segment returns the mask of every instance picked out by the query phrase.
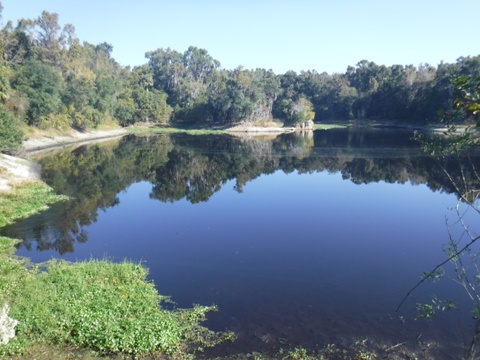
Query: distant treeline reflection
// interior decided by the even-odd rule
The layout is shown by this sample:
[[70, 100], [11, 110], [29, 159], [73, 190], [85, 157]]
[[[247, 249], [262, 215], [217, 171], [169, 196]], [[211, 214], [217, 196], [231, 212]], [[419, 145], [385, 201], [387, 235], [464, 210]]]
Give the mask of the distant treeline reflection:
[[43, 154], [38, 160], [43, 168], [43, 178], [56, 192], [70, 196], [72, 201], [56, 205], [52, 209], [6, 228], [2, 232], [9, 236], [26, 239], [20, 246], [31, 248], [34, 241], [39, 250], [53, 249], [61, 253], [74, 252], [74, 242], [86, 242], [89, 238], [83, 228], [96, 221], [98, 210], [116, 206], [119, 202], [117, 194], [132, 184], [141, 181], [153, 183], [150, 198], [166, 202], [174, 202], [184, 198], [193, 204], [206, 201], [229, 181], [235, 180], [234, 190], [241, 193], [247, 183], [263, 174], [270, 174], [280, 170], [286, 173], [294, 172], [303, 173], [320, 172], [341, 173], [344, 180], [349, 180], [357, 184], [374, 182], [426, 184], [433, 191], [442, 191], [462, 196], [480, 189], [479, 180], [474, 170], [479, 164], [479, 157], [463, 157], [435, 159], [422, 152], [419, 145], [413, 138], [411, 132], [367, 129], [339, 129], [298, 134], [286, 134], [271, 138], [245, 138], [226, 135], [196, 136], [181, 134], [170, 135], [128, 136], [112, 142], [80, 147], [73, 150]]

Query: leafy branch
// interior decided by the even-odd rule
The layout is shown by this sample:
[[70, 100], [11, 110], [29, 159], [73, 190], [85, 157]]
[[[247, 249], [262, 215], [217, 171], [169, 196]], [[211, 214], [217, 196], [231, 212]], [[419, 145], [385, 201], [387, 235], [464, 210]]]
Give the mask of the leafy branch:
[[419, 287], [422, 283], [431, 278], [435, 278], [435, 275], [442, 266], [456, 258], [469, 248], [476, 242], [480, 239], [480, 235], [474, 238], [467, 244], [462, 248], [456, 252], [452, 254], [445, 260], [439, 264], [432, 270], [422, 277], [422, 279], [415, 284], [406, 294], [396, 309], [396, 312], [398, 312], [404, 303], [414, 290]]

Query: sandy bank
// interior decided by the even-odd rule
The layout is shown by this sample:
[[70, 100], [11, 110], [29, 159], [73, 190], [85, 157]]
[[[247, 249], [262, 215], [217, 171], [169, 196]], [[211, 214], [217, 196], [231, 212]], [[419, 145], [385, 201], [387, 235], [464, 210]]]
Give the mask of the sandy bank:
[[232, 127], [225, 130], [227, 133], [231, 133], [235, 134], [240, 133], [247, 133], [253, 135], [267, 135], [276, 134], [296, 132], [294, 127], [270, 127], [252, 126], [240, 125], [238, 126]]
[[0, 155], [0, 192], [7, 192], [11, 191], [13, 186], [29, 181], [36, 180], [40, 180], [41, 176], [41, 168], [39, 164], [22, 158], [1, 154]]
[[84, 132], [73, 130], [65, 134], [58, 136], [43, 136], [30, 138], [23, 142], [22, 146], [24, 150], [30, 153], [31, 152], [57, 147], [61, 147], [73, 144], [78, 144], [105, 139], [110, 139], [116, 137], [122, 136], [128, 133], [126, 129], [113, 129], [111, 130], [99, 130]]
[[[88, 143], [88, 142], [105, 140], [121, 136], [127, 134], [127, 130], [123, 129], [113, 129], [111, 130], [99, 130], [86, 132], [82, 132], [73, 130], [59, 135], [51, 135], [37, 134], [23, 142], [22, 147], [27, 154], [56, 147], [62, 147], [67, 145]], [[25, 159], [24, 158], [0, 154], [0, 192], [10, 192], [15, 185], [30, 181], [41, 180], [41, 168], [39, 164]]]

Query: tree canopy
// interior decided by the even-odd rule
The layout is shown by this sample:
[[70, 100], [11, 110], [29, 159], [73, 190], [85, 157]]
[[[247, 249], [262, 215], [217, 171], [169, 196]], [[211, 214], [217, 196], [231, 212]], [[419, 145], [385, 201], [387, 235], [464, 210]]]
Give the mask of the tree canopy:
[[[442, 63], [435, 67], [428, 64], [384, 66], [365, 59], [346, 69], [345, 73], [330, 74], [311, 70], [278, 74], [266, 69], [226, 69], [205, 50], [191, 45], [184, 53], [168, 48], [161, 48], [145, 53], [146, 63], [133, 68], [120, 66], [111, 55], [114, 46], [108, 43], [92, 44], [78, 40], [73, 24], [60, 25], [59, 14], [43, 11], [37, 19], [20, 19], [15, 26], [11, 21], [0, 28], [0, 110], [3, 135], [0, 140], [0, 149], [9, 149], [22, 138], [15, 135], [20, 123], [47, 128], [93, 128], [112, 122], [125, 127], [140, 122], [202, 127], [215, 126], [229, 126], [244, 122], [254, 123], [277, 120], [289, 126], [309, 119], [318, 122], [357, 119], [423, 124], [439, 121], [438, 109], [451, 109], [455, 100], [455, 79], [477, 79], [480, 75], [480, 56], [461, 57], [453, 64]], [[463, 90], [475, 105], [474, 92], [469, 91], [476, 85], [466, 80]]]

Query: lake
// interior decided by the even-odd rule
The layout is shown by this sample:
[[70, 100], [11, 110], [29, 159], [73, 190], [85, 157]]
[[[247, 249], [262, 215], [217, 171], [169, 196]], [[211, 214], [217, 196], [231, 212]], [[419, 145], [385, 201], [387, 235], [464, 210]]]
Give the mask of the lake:
[[[480, 162], [478, 157], [435, 160], [423, 152], [410, 131], [399, 130], [350, 128], [256, 138], [235, 137], [227, 135], [170, 135], [130, 136], [102, 143], [37, 153], [33, 158], [42, 164], [44, 180], [57, 192], [71, 196], [71, 201], [53, 206], [50, 210], [3, 229], [3, 234], [25, 240], [18, 246], [18, 254], [39, 262], [54, 258], [77, 260], [106, 257], [118, 262], [125, 258], [144, 263], [161, 294], [170, 295], [179, 307], [189, 307], [193, 304], [218, 305], [219, 311], [209, 315], [206, 325], [215, 330], [233, 330], [238, 336], [237, 340], [206, 351], [205, 357], [256, 351], [268, 353], [297, 346], [320, 350], [329, 344], [349, 345], [366, 339], [371, 346], [394, 346], [400, 343], [419, 354], [432, 354], [440, 358], [459, 358], [471, 340], [474, 323], [470, 310], [474, 305], [461, 286], [447, 277], [454, 274], [451, 267], [445, 266], [446, 277], [437, 282], [424, 282], [407, 299], [397, 313], [397, 306], [423, 273], [431, 270], [446, 258], [445, 248], [450, 234], [460, 236], [456, 207], [461, 180], [470, 189], [478, 189], [478, 179], [470, 169]], [[416, 304], [429, 302], [433, 295], [457, 302], [457, 309], [441, 313], [433, 320], [416, 319]], [[479, 215], [461, 203], [460, 211], [474, 233]]]

